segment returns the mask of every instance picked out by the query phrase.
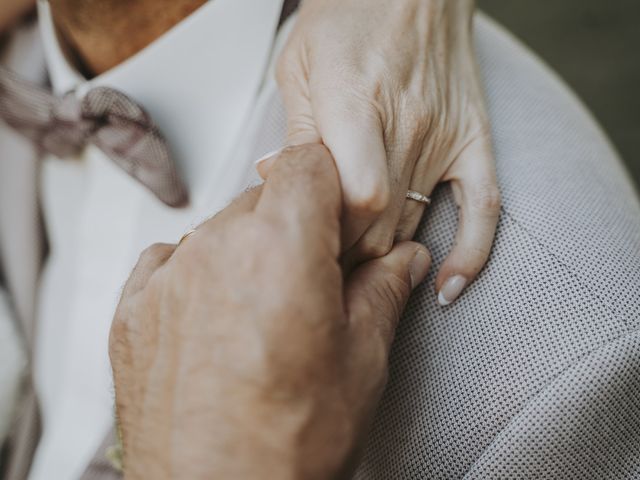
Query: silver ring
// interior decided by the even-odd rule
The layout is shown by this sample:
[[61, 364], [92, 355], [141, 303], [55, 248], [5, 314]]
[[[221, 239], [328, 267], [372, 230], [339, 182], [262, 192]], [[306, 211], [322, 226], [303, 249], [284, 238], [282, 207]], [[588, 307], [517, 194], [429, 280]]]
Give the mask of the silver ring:
[[411, 190], [409, 190], [406, 195], [406, 198], [414, 200], [424, 204], [429, 205], [431, 204], [431, 199], [427, 196], [415, 191]]

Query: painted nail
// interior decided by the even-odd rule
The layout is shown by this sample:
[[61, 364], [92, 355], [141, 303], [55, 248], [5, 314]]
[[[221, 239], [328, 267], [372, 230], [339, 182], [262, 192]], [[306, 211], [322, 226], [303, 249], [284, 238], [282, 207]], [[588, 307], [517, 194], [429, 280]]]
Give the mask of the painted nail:
[[409, 268], [412, 287], [412, 289], [418, 286], [426, 277], [431, 265], [431, 259], [429, 255], [421, 249], [416, 252], [416, 254], [412, 260]]
[[461, 275], [457, 275], [450, 278], [445, 282], [438, 295], [438, 303], [442, 306], [446, 306], [454, 302], [460, 295], [464, 289], [467, 284], [467, 279]]
[[284, 150], [284, 146], [283, 148], [278, 149], [268, 153], [263, 156], [256, 161], [255, 162], [256, 166], [265, 161], [275, 156], [276, 156]]

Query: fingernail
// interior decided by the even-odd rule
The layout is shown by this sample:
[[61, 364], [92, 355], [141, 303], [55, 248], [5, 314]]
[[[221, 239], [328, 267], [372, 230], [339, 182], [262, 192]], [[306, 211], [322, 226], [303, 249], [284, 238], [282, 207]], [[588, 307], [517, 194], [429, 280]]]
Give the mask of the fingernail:
[[279, 149], [278, 149], [268, 153], [263, 156], [256, 161], [255, 162], [256, 166], [265, 161], [277, 155], [282, 152], [283, 149], [284, 151], [284, 147]]
[[425, 279], [431, 265], [431, 260], [428, 254], [421, 249], [417, 251], [412, 260], [409, 268], [411, 280], [411, 286], [413, 290], [416, 287]]
[[448, 279], [443, 286], [440, 291], [438, 295], [438, 303], [442, 306], [446, 306], [454, 302], [460, 295], [464, 289], [467, 283], [466, 278], [460, 275], [456, 275]]

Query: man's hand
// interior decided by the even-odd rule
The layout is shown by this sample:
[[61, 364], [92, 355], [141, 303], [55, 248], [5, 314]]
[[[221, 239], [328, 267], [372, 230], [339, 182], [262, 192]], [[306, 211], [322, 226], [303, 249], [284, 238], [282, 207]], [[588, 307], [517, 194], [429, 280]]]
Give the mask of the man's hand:
[[409, 242], [397, 245], [387, 256], [361, 266], [345, 280], [339, 264], [341, 197], [337, 172], [328, 151], [319, 145], [287, 149], [276, 161], [263, 188], [249, 191], [199, 229], [180, 246], [157, 245], [145, 251], [127, 284], [113, 324], [110, 349], [115, 381], [117, 410], [123, 435], [125, 473], [128, 478], [242, 479], [247, 478], [335, 478], [348, 471], [386, 382], [388, 354], [397, 322], [412, 288], [424, 279], [431, 262], [428, 253], [421, 245]]

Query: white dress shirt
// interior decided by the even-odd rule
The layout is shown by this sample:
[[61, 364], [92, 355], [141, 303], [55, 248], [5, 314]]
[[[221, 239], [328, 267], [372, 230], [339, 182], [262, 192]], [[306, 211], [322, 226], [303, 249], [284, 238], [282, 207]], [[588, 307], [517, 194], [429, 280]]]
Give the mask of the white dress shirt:
[[14, 410], [19, 394], [20, 381], [26, 365], [26, 360], [19, 334], [16, 330], [15, 316], [12, 309], [7, 292], [0, 285], [0, 443], [4, 440], [9, 431], [11, 424], [11, 420], [15, 414]]
[[[37, 275], [37, 261], [28, 245], [40, 235], [22, 217], [36, 211], [34, 186], [32, 181], [36, 166], [34, 159], [35, 153], [32, 145], [4, 124], [0, 124], [0, 160], [3, 170], [0, 174], [0, 215], [0, 261], [4, 276], [0, 281], [6, 281], [6, 285], [0, 285], [0, 445], [6, 439], [17, 413], [16, 405], [20, 400], [21, 383], [27, 367], [27, 354], [23, 340], [27, 330], [20, 320], [32, 317], [34, 299], [27, 291], [24, 285], [32, 285]], [[13, 30], [0, 47], [0, 63], [18, 73], [22, 77], [36, 83], [42, 83], [45, 76], [40, 37], [32, 25], [21, 25]], [[31, 205], [24, 201], [25, 195], [33, 198]], [[21, 326], [24, 330], [19, 332]]]
[[64, 57], [56, 36], [47, 2], [39, 0], [41, 31], [54, 90], [60, 94], [74, 89], [79, 95], [98, 84], [119, 89], [144, 105], [167, 138], [190, 193], [191, 206], [181, 209], [168, 208], [92, 146], [76, 159], [45, 158], [41, 180], [43, 206], [50, 253], [43, 273], [38, 305], [38, 330], [36, 342], [35, 381], [43, 413], [43, 434], [30, 476], [31, 480], [72, 479], [79, 477], [114, 420], [112, 381], [107, 349], [109, 328], [122, 286], [142, 249], [155, 242], [175, 243], [185, 231], [225, 206], [238, 193], [257, 180], [253, 166], [257, 117], [263, 115], [264, 96], [274, 96], [273, 61], [287, 29], [275, 37], [283, 0], [216, 0], [208, 3], [135, 56], [94, 79], [86, 82]]

